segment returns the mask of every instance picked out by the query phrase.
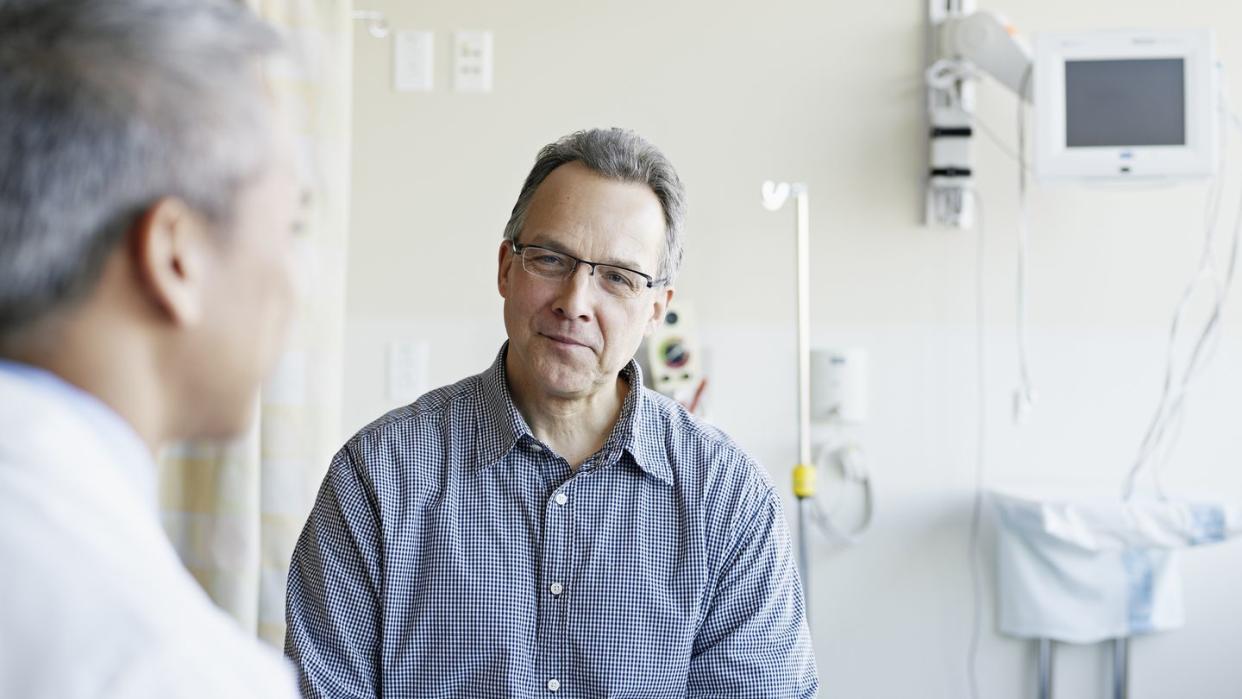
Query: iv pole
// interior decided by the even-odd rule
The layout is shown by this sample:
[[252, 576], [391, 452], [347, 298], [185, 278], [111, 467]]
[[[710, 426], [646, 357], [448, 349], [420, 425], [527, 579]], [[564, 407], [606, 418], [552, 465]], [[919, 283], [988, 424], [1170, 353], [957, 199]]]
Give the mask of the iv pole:
[[798, 463], [794, 466], [792, 477], [794, 494], [797, 498], [797, 526], [798, 532], [797, 565], [803, 588], [804, 605], [809, 615], [808, 544], [809, 529], [807, 525], [809, 512], [815, 492], [815, 468], [812, 460], [810, 442], [809, 258], [809, 199], [806, 185], [802, 183], [778, 183], [767, 181], [762, 185], [763, 205], [769, 211], [779, 211], [792, 195], [796, 200], [797, 322], [798, 398]]

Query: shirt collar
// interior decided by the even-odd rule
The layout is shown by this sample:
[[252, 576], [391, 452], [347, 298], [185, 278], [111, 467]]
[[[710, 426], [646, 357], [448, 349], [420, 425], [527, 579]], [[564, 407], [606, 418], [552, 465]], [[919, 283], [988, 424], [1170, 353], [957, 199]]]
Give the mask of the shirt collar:
[[[614, 463], [622, 451], [628, 453], [635, 464], [646, 473], [667, 484], [672, 484], [672, 472], [664, 447], [663, 435], [657, 430], [644, 429], [648, 408], [641, 368], [632, 358], [620, 372], [630, 387], [616, 423], [602, 450], [604, 463]], [[480, 468], [496, 464], [524, 438], [535, 440], [528, 425], [514, 404], [507, 380], [505, 361], [508, 345], [507, 341], [501, 348], [492, 366], [481, 375], [481, 422], [477, 440]]]
[[125, 478], [136, 486], [141, 497], [155, 510], [157, 506], [156, 489], [156, 466], [150, 451], [130, 424], [96, 396], [66, 381], [52, 372], [30, 365], [0, 358], [0, 376], [23, 383], [64, 407], [66, 411], [86, 423], [101, 440], [109, 453], [111, 463], [115, 463]]
[[481, 388], [479, 396], [481, 403], [480, 416], [476, 441], [480, 467], [486, 467], [496, 463], [513, 448], [520, 438], [531, 434], [528, 426], [513, 402], [506, 375], [505, 362], [508, 345], [507, 340], [500, 349], [492, 365], [480, 376]]

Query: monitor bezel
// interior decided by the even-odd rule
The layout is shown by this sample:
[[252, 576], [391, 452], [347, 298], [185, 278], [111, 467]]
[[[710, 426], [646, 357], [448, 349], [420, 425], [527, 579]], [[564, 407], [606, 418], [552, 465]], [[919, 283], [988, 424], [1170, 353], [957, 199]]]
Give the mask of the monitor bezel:
[[[1209, 30], [1185, 31], [1120, 31], [1077, 33], [1051, 33], [1036, 35], [1032, 78], [1034, 82], [1033, 101], [1035, 117], [1034, 174], [1044, 180], [1076, 180], [1187, 179], [1208, 177], [1216, 173], [1218, 158], [1218, 82], [1213, 33]], [[1118, 146], [1068, 147], [1066, 143], [1066, 103], [1065, 66], [1068, 61], [1093, 60], [1128, 60], [1155, 58], [1184, 60], [1186, 145], [1161, 146]]]

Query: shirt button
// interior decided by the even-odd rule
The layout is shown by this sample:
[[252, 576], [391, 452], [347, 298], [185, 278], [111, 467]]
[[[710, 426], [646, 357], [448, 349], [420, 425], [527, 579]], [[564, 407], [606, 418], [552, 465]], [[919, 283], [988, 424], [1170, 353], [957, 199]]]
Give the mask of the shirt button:
[[560, 595], [563, 591], [563, 586], [560, 582], [551, 583], [550, 590], [553, 595]]
[[538, 453], [543, 451], [543, 447], [541, 445], [531, 442], [529, 446], [530, 451]]
[[560, 682], [556, 679], [550, 679], [547, 683], [547, 689], [552, 692], [558, 691], [560, 687]]
[[562, 492], [556, 494], [554, 499], [557, 505], [565, 505], [568, 500], [568, 495]]

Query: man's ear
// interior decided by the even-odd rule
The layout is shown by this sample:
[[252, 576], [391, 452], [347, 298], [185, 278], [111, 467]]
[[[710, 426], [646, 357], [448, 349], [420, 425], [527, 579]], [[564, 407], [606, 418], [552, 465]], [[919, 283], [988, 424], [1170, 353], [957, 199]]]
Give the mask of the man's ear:
[[644, 337], [650, 336], [654, 331], [660, 327], [663, 323], [667, 309], [675, 293], [674, 287], [666, 287], [654, 293], [654, 300], [652, 306], [652, 314], [648, 321], [647, 326], [644, 333]]
[[515, 258], [510, 241], [506, 239], [501, 243], [498, 258], [498, 289], [501, 296], [507, 298], [508, 292], [508, 283], [509, 273]]
[[169, 320], [178, 325], [193, 325], [202, 317], [211, 243], [211, 232], [206, 222], [181, 200], [174, 198], [164, 198], [157, 201], [140, 216], [128, 233], [132, 258], [142, 291]]

